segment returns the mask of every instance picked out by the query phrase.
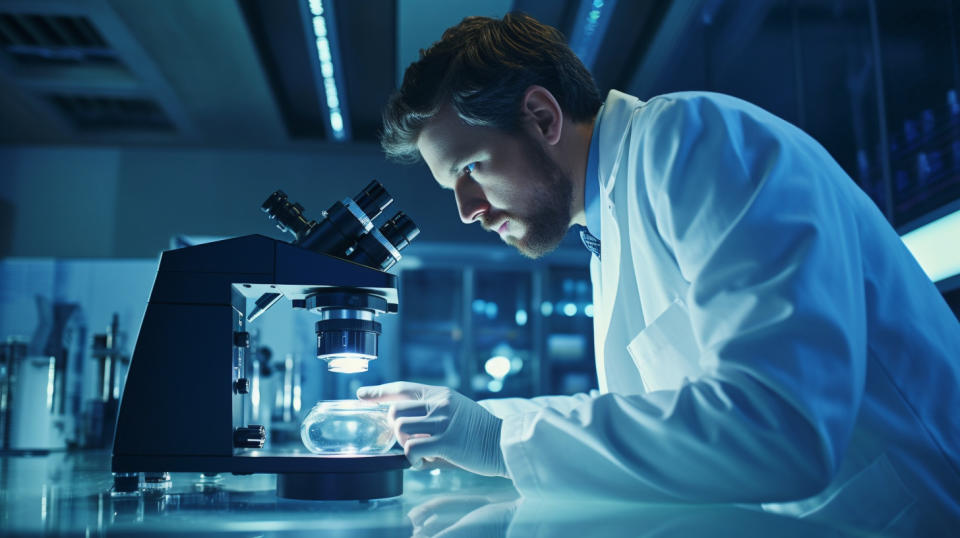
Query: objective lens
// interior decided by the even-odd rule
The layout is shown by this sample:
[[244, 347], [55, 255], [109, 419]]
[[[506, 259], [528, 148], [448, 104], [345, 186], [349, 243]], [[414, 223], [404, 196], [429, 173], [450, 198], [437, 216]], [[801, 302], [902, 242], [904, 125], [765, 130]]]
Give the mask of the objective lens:
[[360, 356], [336, 356], [327, 359], [328, 371], [336, 373], [360, 373], [368, 371], [368, 364], [372, 357]]
[[[334, 360], [344, 358], [356, 358], [368, 360], [376, 359], [378, 355], [378, 337], [382, 332], [380, 323], [374, 321], [362, 319], [325, 319], [316, 323], [317, 343], [317, 358], [328, 361], [328, 369], [335, 372], [334, 367], [344, 366], [348, 364], [342, 361], [334, 363]], [[351, 368], [356, 367], [356, 364], [349, 364]], [[363, 364], [364, 370], [367, 364]]]

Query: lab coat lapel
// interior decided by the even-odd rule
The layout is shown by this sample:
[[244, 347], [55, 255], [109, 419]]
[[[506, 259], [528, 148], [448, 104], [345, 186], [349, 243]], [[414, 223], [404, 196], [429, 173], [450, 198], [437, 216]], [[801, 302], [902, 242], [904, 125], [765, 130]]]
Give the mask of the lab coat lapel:
[[598, 164], [601, 187], [601, 234], [602, 254], [599, 269], [602, 293], [598, 294], [601, 299], [595, 306], [595, 349], [599, 383], [601, 392], [607, 392], [605, 357], [606, 338], [609, 331], [611, 316], [617, 295], [620, 273], [620, 261], [621, 255], [620, 233], [616, 218], [616, 207], [613, 195], [616, 178], [620, 172], [620, 161], [623, 154], [633, 112], [639, 100], [625, 94], [611, 90], [600, 117], [599, 140], [600, 151]]

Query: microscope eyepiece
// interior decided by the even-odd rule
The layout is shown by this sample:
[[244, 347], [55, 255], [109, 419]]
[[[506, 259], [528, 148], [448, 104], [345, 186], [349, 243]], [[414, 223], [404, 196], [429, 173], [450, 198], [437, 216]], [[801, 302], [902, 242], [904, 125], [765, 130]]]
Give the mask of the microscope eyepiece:
[[380, 215], [384, 209], [392, 203], [393, 199], [379, 182], [374, 180], [363, 189], [354, 199], [356, 203], [367, 216], [372, 220], [376, 219]]
[[317, 222], [308, 220], [302, 215], [303, 208], [300, 204], [290, 203], [286, 194], [282, 190], [277, 190], [269, 196], [267, 200], [262, 204], [261, 209], [272, 220], [276, 220], [277, 227], [282, 231], [288, 231], [296, 237], [295, 243], [310, 233]]
[[400, 251], [404, 248], [415, 238], [419, 235], [420, 231], [413, 221], [402, 211], [397, 213], [394, 217], [388, 220], [380, 229], [381, 233]]

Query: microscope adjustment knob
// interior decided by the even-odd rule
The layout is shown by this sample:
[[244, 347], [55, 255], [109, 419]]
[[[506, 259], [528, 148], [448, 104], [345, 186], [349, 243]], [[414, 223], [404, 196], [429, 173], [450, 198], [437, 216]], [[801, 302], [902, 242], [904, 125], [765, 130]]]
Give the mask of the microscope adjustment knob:
[[234, 434], [234, 446], [238, 448], [263, 448], [265, 441], [266, 434], [264, 426], [260, 425], [251, 425], [235, 429]]
[[234, 346], [244, 348], [248, 348], [250, 344], [250, 336], [249, 332], [243, 331], [235, 331], [234, 334]]
[[235, 389], [238, 394], [245, 394], [249, 393], [249, 380], [246, 378], [238, 378], [235, 383]]

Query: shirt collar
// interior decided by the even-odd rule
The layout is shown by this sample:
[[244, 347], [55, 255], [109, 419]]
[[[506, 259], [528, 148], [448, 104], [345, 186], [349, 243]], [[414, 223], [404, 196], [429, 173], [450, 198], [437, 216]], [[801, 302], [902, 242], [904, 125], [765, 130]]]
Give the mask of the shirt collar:
[[584, 199], [587, 227], [588, 232], [598, 238], [600, 237], [601, 207], [599, 167], [599, 129], [603, 106], [597, 114], [591, 139], [585, 180]]

